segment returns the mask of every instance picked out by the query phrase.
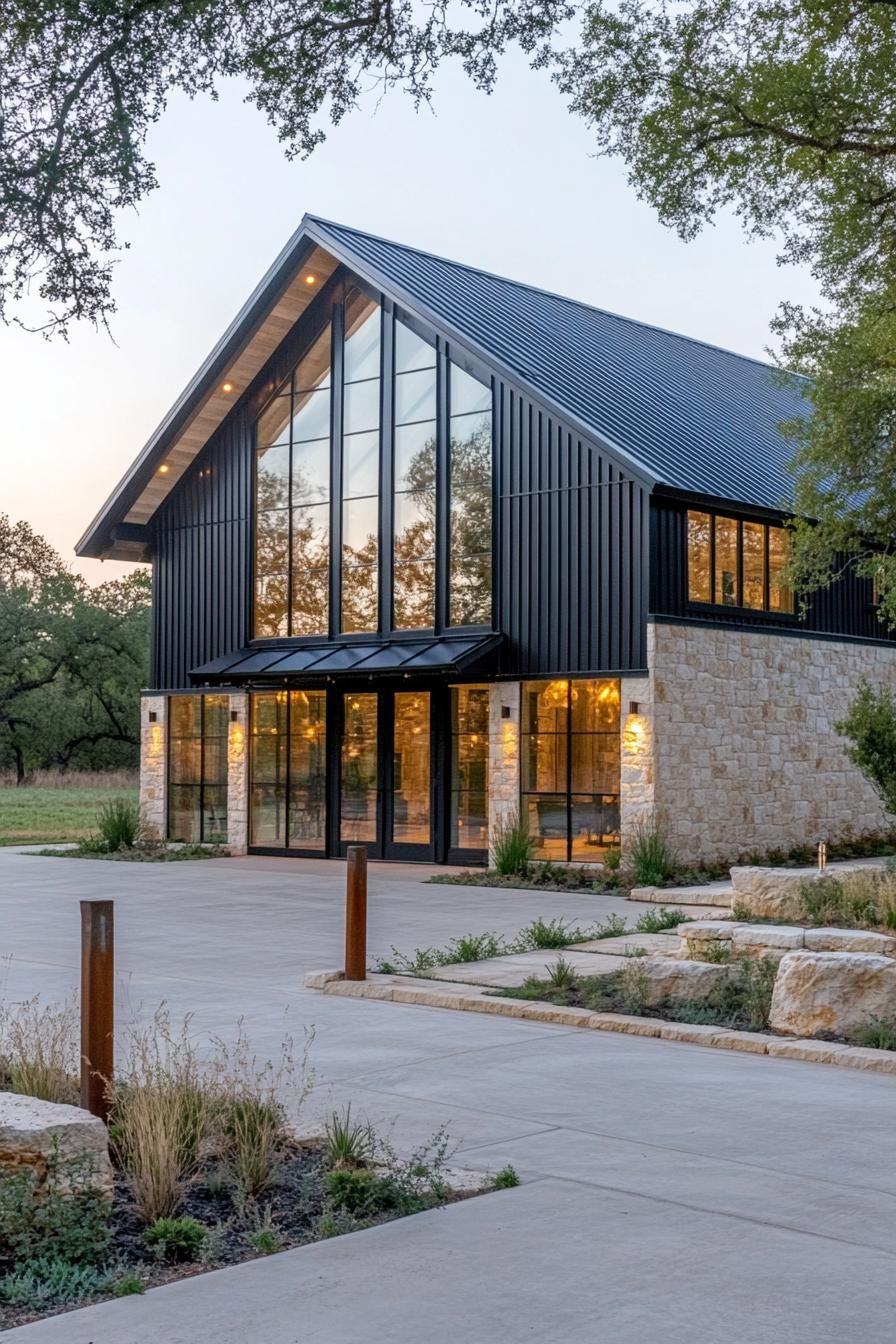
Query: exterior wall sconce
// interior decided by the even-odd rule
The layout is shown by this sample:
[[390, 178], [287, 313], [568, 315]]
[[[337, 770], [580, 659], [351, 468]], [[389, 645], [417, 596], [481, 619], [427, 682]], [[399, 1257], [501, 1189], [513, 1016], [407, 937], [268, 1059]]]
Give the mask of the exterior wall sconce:
[[640, 702], [631, 699], [628, 704], [628, 710], [629, 714], [634, 715], [640, 714]]
[[157, 720], [157, 712], [154, 710], [150, 710], [148, 713], [148, 721], [151, 723], [155, 723]]
[[230, 722], [235, 723], [239, 721], [239, 711], [235, 709], [230, 709]]
[[511, 709], [509, 705], [501, 705], [501, 719], [509, 719], [511, 716]]

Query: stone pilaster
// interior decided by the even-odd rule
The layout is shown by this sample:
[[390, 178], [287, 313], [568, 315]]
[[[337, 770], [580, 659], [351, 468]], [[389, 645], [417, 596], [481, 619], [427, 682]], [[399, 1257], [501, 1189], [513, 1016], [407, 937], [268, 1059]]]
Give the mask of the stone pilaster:
[[229, 702], [230, 716], [228, 736], [228, 848], [233, 855], [246, 854], [248, 845], [248, 800], [249, 796], [248, 767], [249, 696], [244, 693], [230, 694]]
[[[649, 677], [629, 677], [621, 679], [620, 688], [620, 829], [623, 845], [630, 840], [638, 824], [651, 825], [655, 822], [655, 719], [653, 697], [653, 680]], [[648, 657], [653, 630], [648, 627]], [[637, 711], [631, 711], [632, 704], [637, 704]]]
[[489, 837], [491, 862], [491, 839], [496, 825], [518, 810], [520, 795], [520, 729], [521, 685], [515, 682], [501, 682], [490, 685], [489, 706]]
[[167, 838], [167, 696], [142, 696], [140, 704], [141, 740], [140, 769], [140, 802], [143, 833], [147, 839], [163, 840]]

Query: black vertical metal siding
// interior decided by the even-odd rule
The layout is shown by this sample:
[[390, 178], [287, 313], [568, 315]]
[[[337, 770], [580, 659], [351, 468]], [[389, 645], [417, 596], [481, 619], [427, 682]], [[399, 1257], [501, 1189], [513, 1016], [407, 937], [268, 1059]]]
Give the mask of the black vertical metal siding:
[[496, 625], [507, 636], [502, 671], [520, 676], [643, 669], [646, 665], [645, 638], [648, 499], [645, 490], [594, 446], [507, 383], [498, 382], [496, 398], [496, 474], [498, 506]]
[[687, 595], [687, 560], [686, 505], [653, 498], [650, 510], [650, 612], [675, 617], [699, 617], [723, 624], [754, 628], [784, 628], [832, 636], [840, 635], [871, 640], [893, 640], [878, 620], [872, 602], [872, 583], [849, 572], [828, 588], [813, 595], [806, 613], [793, 619], [778, 620], [773, 615], [736, 610], [730, 611], [689, 606]]
[[189, 686], [189, 669], [249, 642], [251, 557], [252, 481], [251, 424], [246, 406], [235, 410], [174, 490], [155, 521], [154, 604], [151, 683], [158, 690]]

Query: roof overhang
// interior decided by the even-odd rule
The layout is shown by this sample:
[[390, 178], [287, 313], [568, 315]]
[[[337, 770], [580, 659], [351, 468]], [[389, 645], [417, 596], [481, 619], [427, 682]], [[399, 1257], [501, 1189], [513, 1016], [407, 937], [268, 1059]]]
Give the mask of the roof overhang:
[[[152, 436], [75, 547], [77, 555], [125, 560], [149, 559], [151, 534], [146, 528], [156, 511], [339, 265], [338, 260], [310, 236], [303, 222]], [[144, 529], [140, 539], [128, 529]], [[316, 278], [312, 286], [305, 281], [309, 273]]]

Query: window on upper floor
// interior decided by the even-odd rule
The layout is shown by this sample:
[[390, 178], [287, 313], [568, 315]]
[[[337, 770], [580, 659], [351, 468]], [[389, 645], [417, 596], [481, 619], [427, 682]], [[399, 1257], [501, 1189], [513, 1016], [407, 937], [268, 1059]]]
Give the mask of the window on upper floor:
[[350, 280], [334, 288], [322, 315], [318, 308], [312, 343], [265, 406], [256, 423], [255, 560], [255, 638], [283, 638], [421, 630], [492, 623], [492, 388], [451, 360], [432, 338]]
[[783, 577], [789, 558], [789, 535], [783, 527], [690, 509], [687, 515], [687, 555], [688, 597], [690, 602], [793, 615], [794, 607], [793, 595]]

